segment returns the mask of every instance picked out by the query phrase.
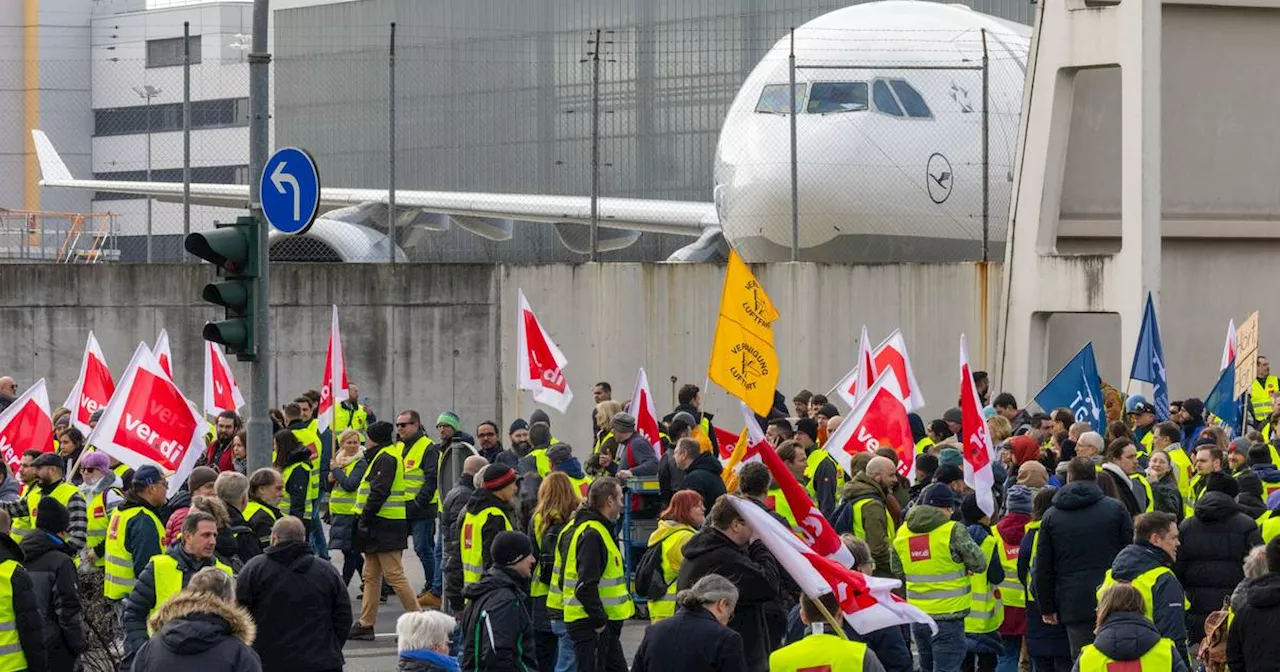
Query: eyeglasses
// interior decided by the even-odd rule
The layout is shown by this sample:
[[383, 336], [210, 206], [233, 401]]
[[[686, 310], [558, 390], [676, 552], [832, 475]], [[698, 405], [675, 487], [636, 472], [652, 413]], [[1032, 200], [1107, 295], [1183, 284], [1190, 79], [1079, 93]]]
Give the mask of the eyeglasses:
[[405, 422], [407, 423], [396, 423], [395, 426], [397, 428], [401, 428], [411, 426], [412, 426], [416, 423], [409, 422]]
[[81, 467], [81, 471], [85, 473], [94, 473], [99, 471], [98, 468], [92, 467]]

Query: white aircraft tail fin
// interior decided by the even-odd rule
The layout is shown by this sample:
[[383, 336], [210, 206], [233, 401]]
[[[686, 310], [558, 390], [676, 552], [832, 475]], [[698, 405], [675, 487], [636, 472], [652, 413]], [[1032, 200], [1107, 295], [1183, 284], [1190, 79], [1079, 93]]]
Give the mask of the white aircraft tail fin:
[[73, 177], [52, 143], [44, 132], [33, 128], [32, 134], [41, 169], [43, 182], [73, 181]]

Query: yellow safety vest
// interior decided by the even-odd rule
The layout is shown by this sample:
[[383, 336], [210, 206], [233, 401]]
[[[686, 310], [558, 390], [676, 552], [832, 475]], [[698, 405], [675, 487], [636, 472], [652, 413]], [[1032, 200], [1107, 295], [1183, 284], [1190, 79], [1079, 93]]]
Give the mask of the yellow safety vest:
[[120, 480], [123, 488], [123, 479], [126, 473], [133, 469], [126, 464], [121, 463], [113, 467], [112, 471]]
[[[303, 469], [307, 474], [307, 491], [303, 508], [303, 520], [308, 522], [311, 518], [314, 499], [313, 494], [318, 496], [318, 481], [313, 477], [315, 470], [310, 462], [296, 462], [285, 467], [282, 474], [282, 478], [286, 485], [297, 469]], [[283, 514], [288, 515], [291, 510], [291, 496], [286, 486], [283, 492], [279, 508]]]
[[[541, 581], [539, 568], [536, 568], [531, 578], [531, 588], [530, 593], [531, 597], [543, 597], [548, 596], [550, 585]], [[548, 527], [543, 521], [540, 513], [535, 512], [532, 518], [532, 528], [535, 544], [541, 544], [543, 538], [547, 532]]]
[[949, 521], [927, 533], [913, 533], [907, 524], [898, 529], [893, 544], [902, 564], [906, 580], [906, 595], [909, 603], [932, 615], [950, 614], [968, 611], [971, 606], [971, 584], [965, 565], [952, 559], [950, 544], [950, 537], [956, 521]]
[[104, 595], [110, 600], [119, 600], [128, 596], [132, 590], [136, 581], [134, 573], [133, 557], [125, 543], [128, 524], [136, 515], [145, 514], [155, 526], [158, 540], [164, 539], [164, 527], [159, 518], [148, 508], [143, 505], [122, 510], [118, 508], [112, 515], [108, 527], [105, 550], [105, 560]]
[[390, 520], [406, 520], [407, 483], [405, 475], [405, 466], [399, 450], [392, 446], [382, 446], [371, 460], [357, 492], [354, 514], [361, 515], [371, 493], [369, 478], [373, 471], [374, 462], [384, 453], [388, 454], [396, 460], [396, 471], [392, 486], [391, 493], [376, 513], [377, 517]]
[[482, 530], [490, 517], [497, 516], [502, 518], [505, 530], [514, 530], [513, 526], [503, 510], [495, 506], [490, 506], [477, 513], [466, 512], [460, 534], [461, 557], [464, 585], [469, 585], [479, 581], [484, 573]]
[[915, 443], [915, 451], [917, 455], [924, 454], [928, 449], [936, 444], [932, 439], [926, 436]]
[[769, 658], [769, 672], [801, 672], [805, 671], [838, 672], [862, 672], [867, 648], [866, 644], [841, 638], [841, 636], [824, 633], [808, 635], [799, 641], [772, 652]]
[[545, 478], [551, 470], [549, 458], [547, 455], [547, 449], [543, 448], [538, 448], [530, 451], [528, 455], [534, 457], [535, 461], [536, 469], [540, 477]]
[[659, 600], [654, 601], [649, 604], [650, 621], [655, 623], [662, 619], [673, 616], [675, 612], [675, 602], [677, 591], [677, 580], [680, 567], [671, 565], [668, 560], [669, 544], [677, 544], [682, 548], [697, 531], [692, 527], [684, 524], [678, 524], [672, 532], [658, 543], [661, 548], [660, 554], [663, 579], [668, 585], [666, 592]]
[[[344, 489], [336, 482], [330, 493], [329, 504], [329, 512], [334, 515], [351, 515], [355, 514], [356, 493]], [[342, 468], [345, 475], [349, 476], [360, 461], [358, 458]]]
[[[969, 634], [982, 634], [996, 631], [1003, 622], [1003, 603], [997, 587], [990, 585], [987, 579], [987, 573], [983, 571], [970, 574], [971, 594], [971, 608], [964, 622], [965, 632]], [[988, 534], [979, 547], [984, 558], [992, 558], [1000, 543], [994, 530], [988, 527]]]
[[[155, 556], [150, 560], [153, 570], [155, 597], [155, 601], [148, 615], [148, 619], [159, 610], [161, 606], [184, 588], [189, 579], [178, 566], [177, 559], [167, 553]], [[229, 576], [233, 576], [232, 568], [215, 558], [215, 566]], [[149, 625], [148, 634], [153, 634]]]
[[1147, 456], [1151, 453], [1153, 447], [1154, 433], [1154, 427], [1149, 429], [1140, 441], [1140, 445], [1141, 447], [1138, 452], [1138, 457]]
[[565, 555], [562, 551], [561, 543], [567, 533], [571, 538], [577, 526], [576, 517], [566, 523], [557, 536], [555, 543], [553, 569], [547, 597], [547, 610], [563, 611], [563, 590], [565, 571]]
[[1263, 499], [1265, 503], [1269, 499], [1271, 495], [1277, 491], [1280, 491], [1280, 482], [1275, 482], [1261, 481], [1264, 489]]
[[589, 520], [576, 526], [569, 546], [564, 569], [563, 600], [564, 622], [569, 623], [587, 619], [587, 612], [575, 595], [578, 581], [577, 550], [583, 533], [589, 529], [595, 530], [603, 540], [607, 556], [603, 572], [597, 587], [599, 596], [607, 617], [611, 621], [624, 621], [634, 615], [635, 607], [628, 590], [621, 553], [613, 537], [599, 521]]
[[355, 411], [349, 411], [340, 403], [334, 407], [334, 437], [339, 436], [341, 432], [350, 429], [357, 431], [363, 443], [367, 439], [368, 414], [363, 407], [357, 404]]
[[800, 529], [790, 505], [783, 492], [780, 488], [772, 488], [768, 491], [765, 503], [776, 513], [781, 516], [786, 520], [793, 531]]
[[[87, 547], [92, 549], [105, 542], [107, 537], [107, 530], [110, 519], [110, 513], [106, 507], [106, 494], [112, 489], [96, 494], [87, 509]], [[98, 558], [94, 565], [98, 567], [105, 567], [105, 549], [104, 556]]]
[[[1172, 663], [1175, 652], [1173, 641], [1167, 638], [1161, 638], [1158, 643], [1138, 660], [1142, 672], [1166, 672], [1172, 669]], [[1109, 672], [1111, 664], [1117, 661], [1109, 658], [1090, 643], [1082, 649], [1078, 663], [1078, 672]]]
[[586, 498], [591, 484], [593, 480], [590, 476], [585, 476], [581, 478], [568, 477], [574, 488], [579, 500]]
[[[1162, 575], [1174, 573], [1169, 568], [1162, 566], [1149, 569], [1128, 582], [1141, 593], [1144, 599], [1144, 615], [1147, 620], [1154, 622], [1153, 595], [1155, 584]], [[1113, 578], [1112, 570], [1108, 569], [1105, 574], [1103, 582], [1096, 591], [1096, 599], [1101, 599], [1102, 593], [1111, 586], [1120, 582]], [[1190, 609], [1190, 604], [1184, 593], [1184, 612]]]
[[16, 626], [16, 613], [14, 607], [12, 579], [13, 574], [20, 565], [16, 560], [7, 559], [0, 563], [0, 672], [17, 672], [27, 670], [28, 666]]
[[[278, 518], [278, 510], [274, 510], [270, 507], [255, 500], [251, 499], [243, 511], [241, 516], [249, 523], [258, 512], [266, 512], [274, 523]], [[260, 542], [264, 548], [270, 545], [270, 535], [266, 537], [259, 537]]]
[[1026, 589], [1018, 578], [1017, 567], [1020, 551], [1020, 546], [1007, 544], [996, 530], [995, 535], [1000, 548], [1000, 560], [1005, 576], [1000, 586], [1000, 595], [1003, 605], [1007, 607], [1025, 608], [1027, 600]]
[[1274, 375], [1270, 375], [1265, 380], [1265, 385], [1259, 383], [1257, 379], [1252, 380], [1250, 395], [1251, 414], [1256, 422], [1265, 421], [1271, 414], [1274, 396], [1280, 391], [1280, 378]]
[[836, 489], [838, 493], [845, 483], [845, 474], [843, 469], [825, 449], [815, 448], [808, 456], [804, 474], [807, 480], [806, 489], [811, 499], [816, 503], [817, 499], [816, 489], [813, 484], [814, 475], [821, 464], [827, 460], [831, 460], [836, 472]]
[[853, 518], [852, 530], [854, 535], [870, 543], [867, 534], [865, 525], [864, 512], [865, 507], [871, 502], [876, 501], [884, 508], [885, 513], [887, 536], [888, 540], [894, 538], [896, 534], [895, 526], [892, 518], [888, 511], [887, 505], [872, 498], [865, 498], [855, 502], [852, 506], [852, 520]]
[[[18, 530], [30, 530], [35, 528], [35, 520], [39, 503], [43, 496], [40, 486], [35, 486], [30, 488], [25, 497], [28, 506], [29, 514], [12, 520], [11, 528], [13, 531], [10, 536], [16, 541], [21, 541], [22, 535]], [[78, 488], [62, 480], [55, 488], [50, 496], [65, 507], [67, 507], [72, 496], [79, 493]]]
[[[424, 435], [417, 440], [413, 445], [406, 448], [402, 442], [397, 444], [401, 455], [406, 486], [405, 491], [405, 501], [413, 501], [425, 484], [425, 473], [423, 469], [423, 463], [426, 450], [433, 444], [432, 440]], [[429, 503], [439, 505], [439, 488], [437, 487]]]
[[601, 452], [603, 445], [610, 439], [614, 438], [613, 432], [610, 431], [600, 436], [601, 437], [596, 442], [593, 449], [593, 452], [597, 453]]
[[1155, 510], [1153, 489], [1148, 479], [1142, 473], [1134, 473], [1129, 475], [1129, 479], [1143, 488], [1146, 496], [1146, 501], [1145, 512], [1152, 512]]
[[[1036, 533], [1033, 538], [1031, 549], [1031, 555], [1028, 561], [1028, 580], [1032, 580], [1034, 576], [1035, 564], [1038, 547], [1039, 537], [1038, 530], [1040, 529], [1042, 520], [1035, 520], [1026, 523], [1024, 534], [1030, 534], [1034, 531]], [[1034, 581], [1026, 586], [1026, 602], [1031, 603], [1036, 601], [1033, 589]]]
[[[1271, 539], [1280, 536], [1280, 517], [1272, 516], [1264, 514], [1266, 518], [1261, 527], [1261, 533], [1264, 543], [1269, 543]], [[1268, 510], [1267, 514], [1271, 513]]]

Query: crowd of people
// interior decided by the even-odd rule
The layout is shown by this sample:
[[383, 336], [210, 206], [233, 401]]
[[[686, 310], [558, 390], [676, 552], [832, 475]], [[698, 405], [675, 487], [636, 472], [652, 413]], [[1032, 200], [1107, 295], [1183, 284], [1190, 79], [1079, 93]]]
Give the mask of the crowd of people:
[[[234, 412], [219, 415], [199, 464], [177, 488], [153, 465], [133, 469], [88, 445], [63, 408], [55, 414], [56, 450], [23, 452], [18, 475], [0, 471], [0, 581], [13, 598], [0, 601], [0, 670], [341, 670], [348, 640], [373, 640], [380, 605], [393, 595], [405, 611], [396, 624], [400, 670], [796, 671], [814, 669], [904, 672], [1112, 670], [1118, 661], [1142, 670], [1271, 670], [1280, 658], [1280, 641], [1266, 635], [1280, 617], [1280, 462], [1270, 428], [1280, 413], [1278, 386], [1261, 359], [1247, 433], [1231, 441], [1195, 398], [1172, 403], [1166, 423], [1150, 402], [1106, 388], [1106, 426], [1094, 427], [1063, 408], [1032, 414], [1004, 392], [989, 401], [986, 374], [974, 374], [987, 429], [998, 449], [991, 515], [965, 480], [962, 415], [955, 407], [930, 422], [912, 413], [914, 480], [899, 473], [899, 452], [890, 446], [855, 456], [846, 472], [824, 446], [841, 421], [838, 409], [821, 395], [802, 392], [760, 419], [781, 462], [842, 537], [855, 571], [901, 580], [900, 595], [934, 621], [859, 633], [842, 621], [836, 595], [805, 596], [737, 506], [757, 506], [787, 528], [801, 530], [773, 473], [759, 461], [728, 470], [721, 464], [720, 437], [695, 385], [683, 386], [656, 447], [637, 432], [636, 419], [603, 381], [594, 387], [591, 455], [581, 462], [541, 410], [506, 425], [483, 421], [469, 434], [453, 411], [438, 414], [432, 435], [418, 411], [404, 410], [387, 423], [357, 401], [342, 402], [325, 433], [317, 425], [318, 394], [306, 393], [275, 411], [271, 467], [248, 472], [244, 424]], [[620, 640], [624, 623], [641, 617], [651, 622], [629, 664]], [[404, 564], [409, 549], [423, 570], [424, 585], [411, 585]], [[358, 574], [361, 591], [355, 609], [348, 588]]]

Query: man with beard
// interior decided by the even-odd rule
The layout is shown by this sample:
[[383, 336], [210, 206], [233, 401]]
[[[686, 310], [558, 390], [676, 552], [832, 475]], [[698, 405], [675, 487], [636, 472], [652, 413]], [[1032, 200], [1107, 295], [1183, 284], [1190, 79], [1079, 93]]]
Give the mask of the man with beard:
[[518, 474], [523, 475], [519, 468], [521, 460], [526, 457], [532, 449], [529, 439], [529, 431], [528, 424], [524, 419], [518, 418], [509, 425], [508, 436], [509, 442], [508, 447], [500, 452], [495, 463], [504, 464], [516, 470]]
[[504, 452], [498, 438], [498, 425], [492, 421], [486, 421], [477, 426], [476, 437], [477, 441], [476, 448], [480, 454], [486, 458], [490, 463], [500, 463], [499, 457]]
[[225, 410], [218, 415], [215, 426], [216, 432], [214, 440], [209, 443], [202, 464], [209, 466], [220, 472], [234, 471], [234, 453], [231, 449], [231, 442], [243, 426], [242, 420], [234, 410]]

